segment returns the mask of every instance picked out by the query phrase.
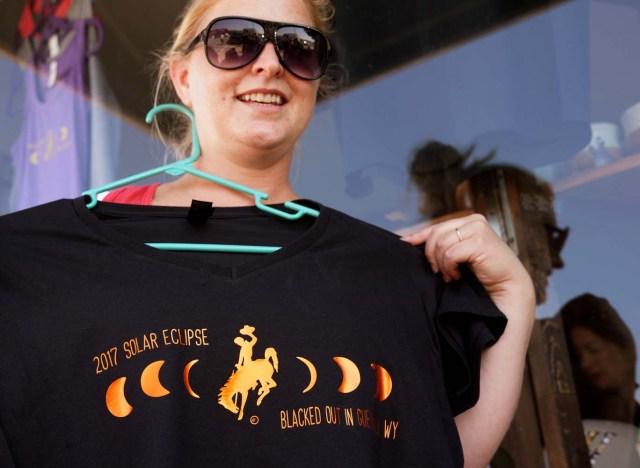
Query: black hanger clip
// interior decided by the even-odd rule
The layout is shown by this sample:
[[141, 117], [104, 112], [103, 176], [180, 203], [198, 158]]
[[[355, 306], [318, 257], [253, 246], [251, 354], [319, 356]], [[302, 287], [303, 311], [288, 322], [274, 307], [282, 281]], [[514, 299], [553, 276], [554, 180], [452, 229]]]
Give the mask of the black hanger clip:
[[201, 201], [193, 199], [191, 205], [191, 206], [187, 215], [187, 219], [192, 222], [199, 223], [203, 223], [213, 214], [214, 210], [212, 203], [213, 202]]

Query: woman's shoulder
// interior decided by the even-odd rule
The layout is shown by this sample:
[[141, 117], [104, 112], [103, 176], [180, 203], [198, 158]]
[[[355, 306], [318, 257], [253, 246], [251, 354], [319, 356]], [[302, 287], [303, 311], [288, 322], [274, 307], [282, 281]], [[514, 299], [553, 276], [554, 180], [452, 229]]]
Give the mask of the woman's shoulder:
[[107, 202], [126, 204], [150, 205], [157, 189], [160, 184], [158, 183], [154, 183], [149, 185], [124, 187], [110, 191], [102, 199], [102, 201]]
[[336, 209], [325, 206], [325, 210], [329, 211], [331, 216], [331, 227], [330, 232], [335, 235], [340, 237], [345, 243], [349, 243], [357, 250], [364, 250], [368, 251], [377, 250], [383, 251], [390, 257], [400, 258], [413, 257], [422, 264], [425, 260], [421, 249], [417, 248], [402, 240], [400, 235]]

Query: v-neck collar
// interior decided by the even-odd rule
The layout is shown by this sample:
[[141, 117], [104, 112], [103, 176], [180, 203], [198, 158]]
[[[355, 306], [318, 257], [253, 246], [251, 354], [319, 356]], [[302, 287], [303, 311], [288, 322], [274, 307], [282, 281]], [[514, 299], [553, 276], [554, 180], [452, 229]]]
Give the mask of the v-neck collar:
[[[322, 235], [328, 224], [331, 211], [320, 204], [309, 200], [299, 200], [295, 202], [318, 209], [320, 214], [310, 227], [296, 239], [272, 253], [258, 256], [251, 260], [235, 265], [222, 265], [187, 257], [176, 252], [160, 250], [146, 245], [144, 241], [125, 234], [110, 226], [97, 216], [106, 215], [124, 217], [159, 217], [186, 218], [189, 207], [145, 206], [100, 202], [91, 210], [86, 207], [86, 201], [82, 196], [73, 200], [73, 207], [79, 219], [101, 237], [109, 242], [137, 254], [143, 255], [151, 259], [232, 279], [237, 278], [281, 262], [304, 251]], [[219, 222], [224, 222], [224, 217], [248, 217], [275, 216], [259, 210], [256, 206], [243, 207], [216, 208], [209, 222], [215, 222], [217, 217]], [[282, 210], [284, 205], [271, 205]]]

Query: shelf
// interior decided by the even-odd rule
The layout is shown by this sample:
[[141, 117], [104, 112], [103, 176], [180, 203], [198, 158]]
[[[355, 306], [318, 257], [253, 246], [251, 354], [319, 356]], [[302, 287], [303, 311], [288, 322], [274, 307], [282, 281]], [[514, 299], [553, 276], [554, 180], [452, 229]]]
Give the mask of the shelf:
[[587, 170], [565, 178], [553, 182], [552, 187], [555, 192], [560, 192], [566, 190], [606, 177], [635, 168], [640, 167], [640, 154], [628, 156], [618, 159], [604, 166], [599, 167]]

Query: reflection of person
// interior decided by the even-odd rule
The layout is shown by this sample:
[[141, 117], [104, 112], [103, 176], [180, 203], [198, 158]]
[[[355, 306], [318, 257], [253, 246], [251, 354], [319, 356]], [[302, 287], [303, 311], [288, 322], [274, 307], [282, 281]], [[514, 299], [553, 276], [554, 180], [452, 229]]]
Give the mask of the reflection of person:
[[454, 212], [458, 210], [456, 199], [456, 187], [476, 168], [482, 166], [494, 157], [495, 151], [478, 160], [469, 162], [475, 148], [473, 146], [461, 152], [455, 147], [431, 139], [415, 151], [409, 169], [409, 173], [412, 181], [420, 192], [420, 203], [419, 210], [421, 214], [430, 218], [437, 218]]
[[568, 234], [568, 228], [561, 229], [556, 226], [553, 189], [548, 183], [529, 171], [512, 165], [488, 163], [495, 155], [495, 151], [481, 158], [470, 161], [474, 146], [462, 152], [452, 146], [435, 141], [429, 141], [416, 152], [410, 166], [411, 179], [420, 192], [420, 213], [431, 218], [449, 216], [459, 210], [471, 210], [485, 215], [494, 228], [519, 256], [534, 281], [537, 303], [542, 305], [546, 300], [546, 290], [552, 270], [562, 268], [563, 264], [560, 253]]
[[[119, 190], [90, 212], [78, 198], [11, 215], [0, 223], [0, 295], [4, 298], [0, 321], [13, 324], [0, 332], [0, 421], [8, 450], [0, 451], [0, 460], [45, 462], [71, 466], [91, 466], [95, 460], [130, 466], [151, 466], [362, 465], [486, 466], [508, 427], [519, 398], [525, 354], [534, 316], [534, 292], [528, 272], [480, 214], [434, 225], [400, 242], [397, 237], [314, 202], [300, 201], [318, 209], [320, 217], [288, 223], [260, 213], [243, 194], [187, 174], [167, 184]], [[310, 27], [326, 30], [328, 2], [320, 0], [196, 0], [189, 3], [164, 62], [176, 95], [194, 113], [202, 151], [197, 168], [268, 193], [273, 205], [299, 198], [288, 179], [294, 148], [313, 113], [324, 64], [325, 36]], [[230, 363], [237, 363], [237, 347], [227, 345], [243, 322], [260, 331], [260, 342], [277, 347], [281, 366], [276, 390], [263, 402], [254, 376], [241, 382], [253, 416], [238, 420], [211, 399], [211, 388], [220, 388]], [[211, 348], [164, 346], [151, 349], [92, 374], [86, 370], [89, 356], [108, 350], [132, 336], [180, 323], [179, 328], [206, 327]], [[142, 243], [151, 237], [176, 236], [215, 240], [219, 235], [245, 245], [251, 230], [263, 241], [284, 247], [265, 257], [155, 251]], [[229, 31], [266, 28], [265, 42], [232, 64], [220, 63], [207, 46], [209, 34], [222, 22]], [[311, 54], [288, 59], [274, 44], [280, 27], [310, 33], [317, 45]], [[216, 201], [211, 223], [187, 224], [184, 216], [193, 199]], [[47, 323], [46, 340], [33, 333], [30, 312]], [[339, 356], [344, 385], [337, 389], [333, 356]], [[201, 355], [190, 373], [177, 367]], [[296, 355], [315, 361], [301, 372]], [[300, 387], [308, 368], [311, 380], [307, 394]], [[129, 207], [117, 201], [144, 204], [140, 193], [148, 197], [148, 206]], [[117, 301], [102, 300], [109, 291], [117, 291]], [[366, 373], [374, 360], [380, 371]], [[409, 244], [424, 245], [424, 253]], [[25, 261], [34, 257], [38, 267]]]
[[635, 399], [636, 381], [635, 375], [636, 355], [635, 341], [631, 332], [618, 313], [607, 300], [589, 293], [585, 293], [567, 302], [559, 312], [563, 324], [572, 361], [576, 386], [582, 417], [586, 419], [603, 419], [628, 423], [640, 426], [640, 407]]
[[538, 304], [545, 303], [547, 296], [548, 279], [554, 269], [559, 269], [565, 266], [559, 254], [568, 236], [569, 228], [561, 229], [557, 227], [553, 190], [549, 183], [537, 177], [531, 172], [515, 166], [490, 164], [468, 172], [468, 176], [457, 188], [458, 203], [461, 207], [478, 211], [485, 214], [503, 238], [520, 257], [533, 280]]

